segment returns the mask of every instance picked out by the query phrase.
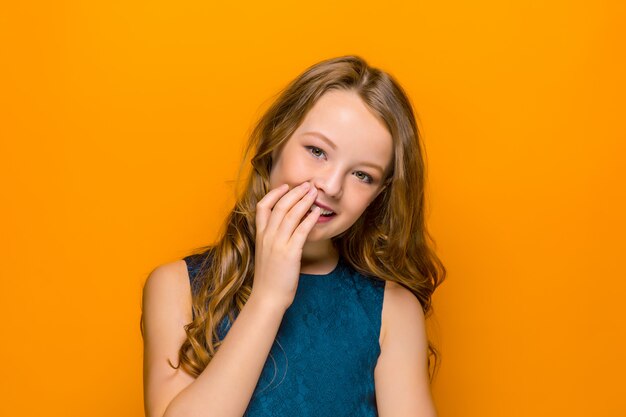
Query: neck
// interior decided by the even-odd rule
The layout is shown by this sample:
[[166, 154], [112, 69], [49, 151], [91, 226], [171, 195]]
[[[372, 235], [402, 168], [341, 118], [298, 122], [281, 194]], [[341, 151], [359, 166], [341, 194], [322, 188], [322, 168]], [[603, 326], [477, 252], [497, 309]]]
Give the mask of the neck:
[[314, 242], [306, 242], [303, 247], [301, 263], [301, 273], [317, 273], [322, 274], [330, 272], [336, 265], [338, 261], [339, 255], [337, 251], [332, 244], [332, 243], [329, 239], [324, 241]]

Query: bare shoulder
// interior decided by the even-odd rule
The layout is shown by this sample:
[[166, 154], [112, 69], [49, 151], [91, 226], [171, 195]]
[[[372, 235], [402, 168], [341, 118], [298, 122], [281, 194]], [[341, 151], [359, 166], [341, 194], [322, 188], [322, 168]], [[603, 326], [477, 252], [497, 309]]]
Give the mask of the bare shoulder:
[[174, 314], [183, 320], [191, 321], [191, 287], [189, 281], [189, 275], [187, 269], [186, 262], [182, 259], [160, 265], [153, 269], [146, 280], [143, 288], [142, 301], [142, 310], [144, 315], [149, 317], [154, 316], [161, 317], [165, 314], [169, 315]]
[[169, 365], [168, 359], [175, 367], [178, 363], [178, 353], [182, 344], [186, 338], [184, 326], [192, 321], [192, 299], [188, 273], [185, 261], [183, 259], [160, 265], [150, 273], [144, 285], [142, 299], [143, 332], [144, 346], [144, 405], [147, 416], [161, 416], [171, 401], [177, 394], [195, 379], [185, 372], [181, 368], [175, 369]]
[[163, 293], [166, 289], [169, 294], [170, 291], [186, 293], [190, 289], [189, 278], [186, 262], [182, 259], [166, 263], [158, 266], [151, 271], [144, 285], [143, 292], [144, 297], [157, 293]]
[[415, 295], [407, 288], [393, 281], [386, 281], [385, 285], [381, 320], [380, 345], [383, 346], [385, 337], [391, 326], [400, 327], [402, 332], [402, 327], [413, 325], [413, 331], [422, 332], [424, 325], [424, 314], [421, 304]]
[[387, 281], [385, 286], [382, 318], [385, 333], [381, 342], [381, 351], [374, 371], [378, 413], [381, 417], [402, 416], [436, 417], [437, 415], [430, 391], [427, 363], [427, 351], [428, 343], [426, 334], [423, 309], [417, 297], [407, 288], [391, 281]]
[[192, 321], [192, 304], [191, 287], [185, 261], [181, 259], [160, 265], [153, 269], [147, 278], [143, 288], [142, 299], [142, 311], [144, 326], [144, 343], [151, 353], [152, 348], [161, 349], [155, 343], [153, 347], [152, 342], [163, 335], [163, 330], [176, 328], [180, 332], [178, 328]]
[[142, 311], [144, 323], [144, 329], [147, 333], [146, 342], [153, 340], [157, 329], [161, 329], [166, 324], [174, 324], [183, 325], [191, 321], [192, 317], [191, 308], [192, 304], [190, 283], [186, 263], [182, 259], [160, 265], [153, 269], [147, 278], [143, 288], [142, 299]]

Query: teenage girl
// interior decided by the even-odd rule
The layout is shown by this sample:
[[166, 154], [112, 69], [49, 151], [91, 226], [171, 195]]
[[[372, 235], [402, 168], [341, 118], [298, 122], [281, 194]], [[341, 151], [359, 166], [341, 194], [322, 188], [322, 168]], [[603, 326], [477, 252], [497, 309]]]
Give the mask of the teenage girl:
[[247, 185], [224, 223], [219, 239], [199, 252], [155, 268], [144, 283], [142, 306], [142, 335], [144, 339], [144, 403], [147, 417], [212, 416], [339, 416], [436, 417], [430, 389], [439, 355], [426, 336], [424, 319], [431, 313], [431, 295], [444, 278], [446, 270], [432, 249], [424, 215], [425, 173], [420, 138], [411, 104], [403, 89], [390, 74], [370, 66], [357, 55], [325, 60], [309, 68], [286, 87], [254, 128], [245, 155], [253, 154]]

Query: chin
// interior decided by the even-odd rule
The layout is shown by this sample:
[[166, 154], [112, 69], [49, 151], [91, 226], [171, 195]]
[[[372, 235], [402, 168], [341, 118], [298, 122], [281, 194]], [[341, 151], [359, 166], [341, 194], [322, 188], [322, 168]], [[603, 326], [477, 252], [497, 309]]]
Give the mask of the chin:
[[327, 240], [331, 239], [327, 236], [319, 237], [315, 230], [312, 230], [308, 235], [306, 239], [307, 242], [319, 242]]
[[314, 236], [311, 236], [316, 232], [311, 231], [308, 235], [306, 239], [306, 242], [317, 242], [323, 240], [325, 239], [321, 239]]

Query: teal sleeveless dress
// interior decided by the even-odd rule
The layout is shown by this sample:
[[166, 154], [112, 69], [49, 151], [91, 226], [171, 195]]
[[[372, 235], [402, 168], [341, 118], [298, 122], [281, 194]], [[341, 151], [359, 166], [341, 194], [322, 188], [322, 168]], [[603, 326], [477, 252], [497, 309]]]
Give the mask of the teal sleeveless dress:
[[[374, 371], [380, 351], [379, 340], [385, 281], [363, 275], [351, 268], [341, 256], [337, 265], [330, 273], [321, 275], [301, 273], [296, 294], [292, 304], [286, 311], [244, 416], [254, 417], [267, 416], [326, 416], [330, 417], [351, 416], [377, 416], [374, 380]], [[200, 284], [196, 279], [205, 254], [194, 254], [184, 258], [187, 264], [192, 291], [198, 291]], [[230, 319], [226, 316], [218, 329], [221, 341], [230, 327]]]

